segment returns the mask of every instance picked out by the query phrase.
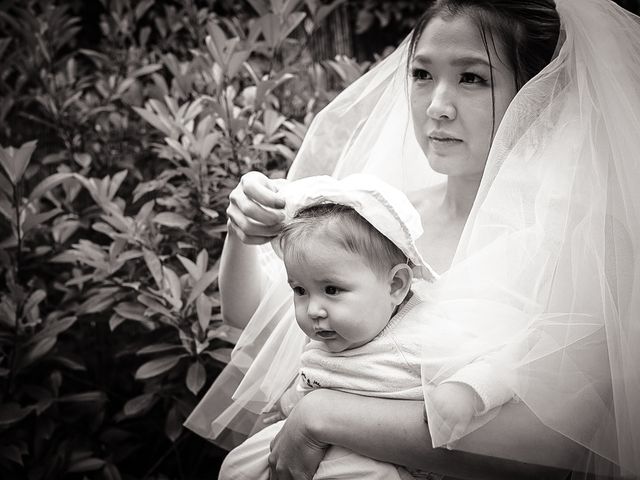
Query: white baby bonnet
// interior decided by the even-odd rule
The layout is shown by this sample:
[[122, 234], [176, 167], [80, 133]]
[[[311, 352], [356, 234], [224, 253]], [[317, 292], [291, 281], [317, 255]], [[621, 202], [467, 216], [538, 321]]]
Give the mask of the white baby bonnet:
[[[415, 277], [433, 281], [437, 276], [420, 255], [416, 246], [416, 242], [423, 232], [420, 215], [408, 199], [404, 193], [376, 177], [368, 174], [352, 174], [340, 180], [329, 176], [319, 176], [309, 177], [283, 184], [278, 193], [285, 201], [285, 223], [293, 218], [301, 209], [315, 205], [331, 203], [351, 207], [377, 230], [390, 240], [407, 256]], [[279, 243], [277, 238], [271, 243], [275, 251], [280, 255]]]

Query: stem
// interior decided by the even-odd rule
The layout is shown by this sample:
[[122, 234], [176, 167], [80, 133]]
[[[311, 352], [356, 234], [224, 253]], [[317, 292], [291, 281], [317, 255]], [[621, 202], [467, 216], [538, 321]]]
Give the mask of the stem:
[[[14, 275], [13, 282], [17, 283], [19, 280], [19, 274], [22, 263], [22, 245], [23, 239], [20, 224], [20, 215], [21, 181], [19, 179], [14, 187], [14, 206], [16, 218], [16, 227], [17, 245], [16, 258], [14, 266]], [[16, 372], [17, 353], [20, 347], [19, 343], [18, 324], [20, 320], [22, 306], [15, 296], [15, 314], [16, 324], [14, 330], [14, 348], [11, 354], [9, 373], [9, 380], [7, 386], [7, 394], [11, 394], [15, 382]]]
[[[14, 267], [14, 276], [16, 282], [18, 281], [19, 277], [20, 268], [22, 263], [22, 241], [23, 241], [20, 223], [20, 219], [21, 215], [20, 206], [21, 181], [18, 181], [15, 186], [14, 191], [14, 206], [16, 217], [16, 230], [17, 242], [16, 261]], [[16, 302], [16, 309], [18, 310], [19, 306]], [[16, 315], [18, 312], [16, 310]]]
[[183, 434], [174, 442], [172, 444], [165, 452], [152, 466], [145, 474], [142, 478], [142, 480], [147, 480], [149, 477], [162, 463], [172, 452], [177, 451], [177, 447], [187, 436]]
[[227, 83], [226, 81], [223, 83], [222, 94], [222, 98], [226, 116], [227, 128], [229, 135], [232, 153], [232, 158], [238, 169], [238, 176], [240, 176], [242, 171], [242, 165], [240, 160], [238, 157], [237, 147], [236, 145], [235, 136], [232, 131], [231, 126], [231, 113], [229, 107], [229, 103], [226, 89]]
[[176, 462], [179, 476], [180, 479], [184, 480], [185, 478], [183, 471], [179, 453], [175, 443], [173, 445], [172, 443], [173, 450], [175, 454], [176, 458]]

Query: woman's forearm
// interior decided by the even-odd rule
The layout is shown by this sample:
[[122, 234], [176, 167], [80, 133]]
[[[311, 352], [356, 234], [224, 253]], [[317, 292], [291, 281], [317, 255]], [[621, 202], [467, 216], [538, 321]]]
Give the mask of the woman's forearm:
[[[456, 477], [474, 479], [516, 479], [563, 478], [567, 473], [561, 469], [570, 469], [582, 451], [579, 446], [558, 434], [549, 430], [523, 405], [508, 405], [498, 417], [466, 438], [459, 446], [466, 451], [432, 448], [428, 427], [423, 418], [423, 402], [414, 401], [392, 400], [351, 395], [324, 389], [316, 401], [331, 405], [340, 405], [342, 408], [319, 408], [315, 410], [326, 414], [315, 416], [308, 426], [316, 438], [323, 443], [345, 447], [363, 455], [383, 461]], [[506, 456], [512, 451], [517, 445], [517, 461], [499, 458], [493, 455]]]
[[221, 297], [222, 315], [225, 322], [237, 328], [244, 328], [258, 306], [261, 293], [263, 272], [259, 268], [257, 246], [244, 244], [236, 234], [230, 229], [224, 244], [220, 262], [219, 287]]

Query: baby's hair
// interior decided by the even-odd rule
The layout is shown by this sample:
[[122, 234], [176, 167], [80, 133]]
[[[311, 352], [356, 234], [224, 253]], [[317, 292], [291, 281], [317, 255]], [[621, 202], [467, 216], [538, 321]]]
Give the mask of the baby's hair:
[[332, 203], [325, 203], [308, 206], [298, 211], [294, 217], [283, 229], [280, 236], [279, 243], [285, 259], [293, 256], [304, 260], [310, 254], [306, 246], [311, 238], [320, 235], [347, 251], [360, 255], [375, 274], [384, 275], [395, 265], [408, 262], [406, 255], [390, 240], [375, 228], [351, 207]]

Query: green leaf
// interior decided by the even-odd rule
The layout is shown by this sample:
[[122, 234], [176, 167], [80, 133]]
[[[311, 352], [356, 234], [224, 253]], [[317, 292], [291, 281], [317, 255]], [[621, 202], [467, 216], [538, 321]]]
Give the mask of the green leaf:
[[180, 355], [173, 355], [164, 357], [147, 362], [138, 368], [135, 374], [135, 378], [139, 380], [151, 378], [166, 372], [174, 367], [185, 354]]
[[41, 196], [51, 190], [58, 185], [69, 180], [74, 179], [79, 180], [78, 175], [74, 173], [56, 173], [46, 178], [39, 183], [31, 192], [29, 196], [29, 202], [33, 201]]
[[163, 297], [173, 305], [175, 310], [178, 311], [182, 308], [182, 303], [181, 299], [182, 293], [182, 289], [180, 281], [177, 275], [173, 270], [168, 267], [162, 266], [163, 271], [165, 283], [169, 290], [170, 294], [171, 295], [163, 294]]
[[209, 33], [205, 39], [205, 43], [210, 54], [215, 63], [217, 63], [225, 71], [224, 57], [223, 54], [224, 45], [226, 42], [226, 36], [220, 27], [214, 23], [210, 23], [206, 26]]
[[156, 283], [157, 288], [162, 290], [163, 282], [162, 265], [157, 255], [152, 251], [146, 248], [143, 248], [143, 256], [146, 264]]
[[78, 371], [85, 371], [87, 370], [85, 366], [81, 364], [76, 361], [61, 355], [57, 355], [52, 359], [56, 362], [61, 364], [67, 368], [71, 370]]
[[242, 66], [248, 59], [252, 53], [249, 51], [241, 51], [239, 52], [235, 52], [231, 57], [228, 63], [228, 69], [227, 74], [230, 78], [234, 78], [239, 70]]
[[130, 320], [140, 321], [144, 321], [148, 320], [144, 315], [145, 310], [144, 306], [138, 303], [132, 302], [123, 302], [114, 307], [114, 311], [119, 315], [124, 318]]
[[198, 268], [199, 273], [198, 275], [198, 279], [205, 273], [208, 265], [208, 262], [209, 258], [207, 250], [203, 248], [198, 254], [196, 261], [196, 265]]
[[197, 281], [200, 277], [200, 271], [197, 267], [195, 263], [183, 256], [178, 254], [177, 257], [194, 281]]
[[220, 217], [219, 216], [218, 212], [215, 211], [205, 207], [201, 207], [200, 210], [208, 216], [213, 219], [216, 220]]
[[212, 339], [217, 338], [233, 344], [237, 343], [242, 333], [242, 330], [228, 325], [226, 324], [222, 324], [214, 330], [208, 333], [208, 338]]
[[3, 296], [0, 305], [0, 324], [1, 324], [11, 329], [15, 328], [16, 322], [16, 308], [15, 304], [9, 297]]
[[19, 365], [20, 368], [24, 368], [34, 362], [48, 353], [55, 345], [57, 341], [57, 337], [49, 337], [43, 339], [36, 343], [33, 347], [28, 350], [20, 360]]
[[154, 3], [155, 0], [144, 0], [140, 2], [136, 5], [135, 12], [135, 16], [136, 20], [139, 20], [149, 9]]
[[11, 202], [4, 197], [0, 197], [0, 213], [10, 222], [15, 230], [16, 218], [16, 212]]
[[86, 392], [75, 394], [66, 395], [58, 398], [58, 402], [77, 403], [83, 403], [87, 402], [94, 403], [103, 403], [107, 401], [107, 397], [105, 393], [100, 391], [89, 391], [91, 392]]
[[[6, 195], [7, 199], [9, 199], [13, 198], [13, 194], [14, 190], [13, 186], [4, 175], [0, 175], [0, 192], [4, 193]], [[2, 198], [1, 195], [0, 198]]]
[[11, 42], [13, 40], [10, 38], [3, 38], [1, 39], [0, 40], [0, 57], [1, 59], [6, 49]]
[[206, 380], [206, 371], [204, 367], [201, 363], [197, 361], [191, 365], [188, 370], [186, 380], [186, 385], [189, 390], [195, 395], [197, 395], [204, 385]]
[[151, 345], [143, 348], [137, 351], [136, 354], [139, 355], [169, 351], [170, 350], [181, 349], [182, 347], [178, 345], [172, 344], [154, 344], [156, 345]]
[[63, 212], [61, 211], [63, 210], [56, 208], [43, 213], [33, 213], [26, 209], [26, 214], [22, 225], [22, 229], [25, 234], [27, 233], [35, 227], [43, 226], [47, 221]]
[[165, 433], [170, 440], [174, 442], [178, 439], [182, 431], [182, 420], [179, 416], [176, 406], [173, 406], [168, 413], [165, 424]]
[[285, 21], [281, 28], [279, 33], [280, 37], [280, 41], [284, 41], [297, 26], [303, 21], [307, 14], [303, 12], [295, 12], [288, 16]]
[[134, 71], [129, 75], [132, 77], [137, 77], [147, 75], [158, 71], [162, 69], [163, 68], [161, 64], [154, 63], [156, 64], [150, 64], [140, 68]]
[[0, 457], [2, 457], [20, 465], [23, 466], [22, 455], [20, 451], [16, 446], [12, 445], [3, 445], [0, 451]]
[[148, 295], [142, 294], [137, 297], [140, 302], [148, 307], [149, 311], [145, 311], [145, 316], [155, 313], [162, 315], [166, 319], [170, 321], [175, 321], [175, 315], [167, 309], [152, 297]]
[[109, 327], [111, 332], [115, 331], [116, 328], [127, 320], [120, 316], [116, 313], [115, 313], [110, 317], [109, 322]]
[[114, 295], [119, 292], [119, 288], [115, 287], [113, 288], [101, 288], [96, 292], [94, 291], [91, 296], [77, 308], [77, 313], [82, 314], [86, 314], [103, 312], [109, 309], [117, 299]]
[[196, 303], [196, 310], [199, 324], [202, 330], [202, 331], [206, 332], [211, 319], [211, 312], [212, 304], [207, 296], [203, 293], [198, 296]]
[[191, 221], [176, 213], [170, 212], [161, 212], [154, 217], [152, 221], [159, 224], [170, 227], [185, 229], [191, 222]]
[[265, 15], [269, 13], [269, 6], [265, 0], [248, 0], [248, 1], [255, 10], [260, 16]]
[[24, 144], [18, 149], [5, 149], [0, 146], [0, 164], [7, 174], [12, 184], [15, 185], [20, 181], [31, 159], [31, 157], [36, 147], [37, 142], [35, 140]]
[[123, 408], [123, 412], [126, 417], [133, 417], [144, 413], [150, 409], [157, 400], [157, 398], [154, 393], [147, 393], [135, 397], [131, 399], [126, 402]]
[[143, 108], [137, 107], [132, 107], [135, 112], [137, 113], [145, 120], [168, 137], [171, 137], [172, 133], [172, 130], [170, 121], [167, 117], [163, 118], [163, 116], [157, 115], [150, 111]]
[[127, 175], [127, 170], [122, 170], [114, 175], [110, 182], [107, 197], [110, 200], [112, 200], [117, 192], [123, 181]]
[[43, 289], [38, 289], [31, 294], [25, 303], [23, 309], [24, 312], [27, 312], [31, 310], [35, 307], [39, 305], [46, 297], [46, 293]]
[[219, 348], [213, 351], [204, 352], [208, 355], [213, 359], [218, 361], [224, 364], [228, 364], [231, 358], [231, 354], [233, 350], [232, 348]]
[[76, 321], [78, 317], [73, 316], [69, 317], [65, 317], [61, 319], [54, 321], [48, 322], [44, 329], [43, 329], [32, 337], [28, 343], [36, 343], [40, 341], [45, 338], [54, 337], [63, 332], [69, 329]]
[[68, 472], [71, 473], [94, 471], [103, 468], [106, 463], [105, 460], [93, 457], [85, 458], [74, 463], [69, 467]]
[[137, 79], [133, 78], [129, 77], [129, 78], [124, 79], [118, 86], [115, 93], [118, 96], [120, 96], [126, 92], [136, 80]]
[[0, 404], [0, 426], [5, 427], [17, 423], [24, 418], [31, 412], [31, 408], [22, 408], [19, 404], [11, 402], [12, 403], [8, 403]]
[[205, 273], [198, 281], [194, 286], [187, 301], [187, 305], [192, 304], [195, 299], [202, 293], [217, 279], [218, 275], [219, 266], [217, 263], [213, 268]]
[[115, 464], [111, 463], [107, 463], [104, 468], [102, 474], [105, 480], [122, 480], [122, 477], [118, 468]]

